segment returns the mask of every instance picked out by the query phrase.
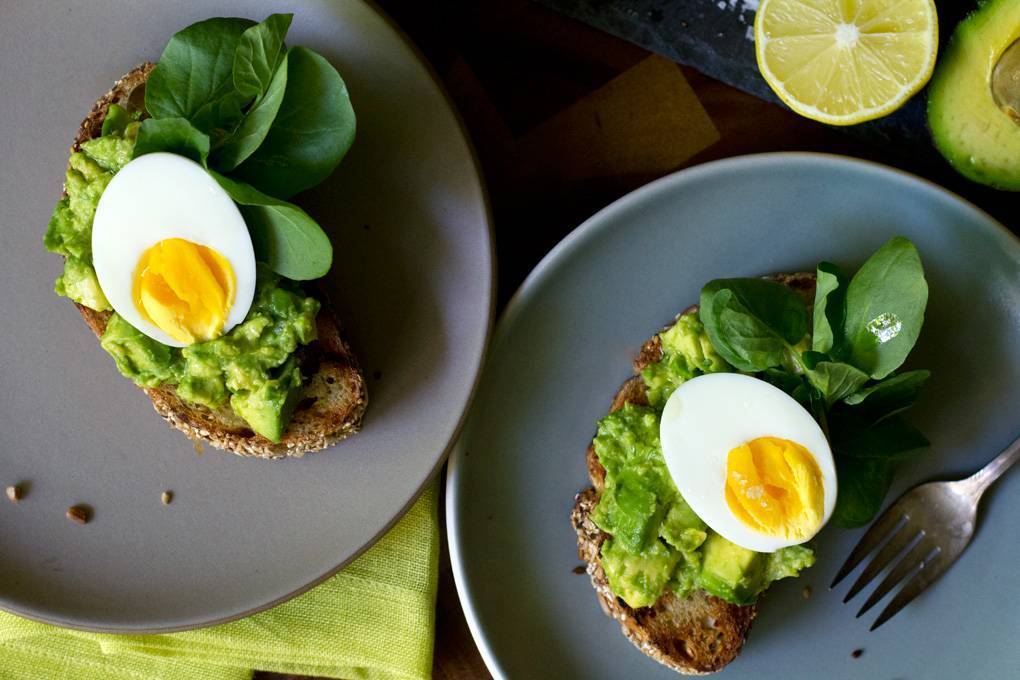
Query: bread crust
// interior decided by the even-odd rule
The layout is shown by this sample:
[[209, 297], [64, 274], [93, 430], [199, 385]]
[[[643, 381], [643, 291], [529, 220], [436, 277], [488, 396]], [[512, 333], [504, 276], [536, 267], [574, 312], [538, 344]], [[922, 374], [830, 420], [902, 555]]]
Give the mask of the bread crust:
[[[342, 329], [325, 296], [320, 294], [323, 305], [316, 319], [318, 338], [298, 351], [302, 373], [306, 377], [298, 406], [280, 441], [273, 442], [257, 434], [226, 405], [217, 409], [186, 403], [171, 385], [142, 389], [151, 398], [155, 411], [173, 427], [183, 432], [192, 440], [208, 442], [211, 446], [243, 456], [273, 459], [296, 457], [331, 446], [360, 430], [368, 400], [366, 383], [356, 358], [343, 336]], [[103, 122], [111, 104], [118, 104], [130, 110], [141, 110], [143, 106], [144, 85], [155, 64], [146, 61], [130, 71], [117, 81], [111, 90], [97, 100], [83, 121], [71, 147], [72, 152], [78, 152], [84, 142], [100, 136]], [[84, 321], [98, 338], [102, 336], [112, 312], [99, 312], [75, 303]]]
[[[586, 464], [592, 487], [577, 493], [570, 519], [577, 537], [579, 557], [586, 562], [586, 569], [603, 611], [618, 622], [624, 635], [643, 653], [675, 671], [687, 675], [703, 675], [721, 670], [739, 654], [758, 610], [758, 603], [744, 606], [730, 604], [699, 589], [683, 600], [670, 591], [665, 592], [653, 606], [634, 609], [612, 593], [600, 559], [601, 546], [609, 536], [595, 525], [590, 516], [599, 501], [605, 482], [605, 471], [591, 443], [586, 450]], [[661, 342], [657, 333], [644, 343], [633, 364], [635, 375], [623, 383], [613, 398], [609, 412], [614, 412], [626, 404], [647, 405], [646, 389], [639, 372], [662, 358]], [[813, 299], [815, 282], [813, 273], [776, 274], [768, 278], [790, 287], [810, 304]], [[697, 311], [695, 304], [682, 312]]]

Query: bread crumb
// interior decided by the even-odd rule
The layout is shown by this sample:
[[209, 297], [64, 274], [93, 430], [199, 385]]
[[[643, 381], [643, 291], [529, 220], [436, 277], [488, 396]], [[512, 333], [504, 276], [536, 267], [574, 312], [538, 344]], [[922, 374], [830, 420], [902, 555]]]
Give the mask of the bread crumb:
[[173, 496], [173, 492], [169, 490], [164, 490], [161, 495], [161, 501], [163, 505], [168, 505], [172, 502]]
[[67, 518], [76, 523], [84, 525], [91, 519], [91, 509], [87, 506], [79, 504], [69, 507], [66, 513]]
[[803, 598], [805, 599], [809, 599], [812, 595], [812, 587], [810, 586], [805, 586], [802, 591]]
[[22, 489], [20, 485], [11, 485], [6, 487], [6, 494], [8, 498], [11, 502], [17, 503], [23, 497], [23, 493]]
[[200, 441], [193, 441], [193, 447], [197, 455], [201, 456], [204, 452], [202, 444]]
[[861, 657], [863, 655], [864, 651], [863, 649], [859, 648], [854, 650], [851, 654], [852, 658], [856, 659]]

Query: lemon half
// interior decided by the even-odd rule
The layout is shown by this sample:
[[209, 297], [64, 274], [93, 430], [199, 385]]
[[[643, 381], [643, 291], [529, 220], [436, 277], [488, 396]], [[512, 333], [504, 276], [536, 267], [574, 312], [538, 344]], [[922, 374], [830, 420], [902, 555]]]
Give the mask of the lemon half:
[[760, 72], [773, 90], [794, 111], [809, 118], [833, 125], [851, 125], [884, 116], [899, 108], [929, 80], [935, 64], [938, 46], [938, 22], [933, 0], [762, 0], [755, 19], [756, 56]]

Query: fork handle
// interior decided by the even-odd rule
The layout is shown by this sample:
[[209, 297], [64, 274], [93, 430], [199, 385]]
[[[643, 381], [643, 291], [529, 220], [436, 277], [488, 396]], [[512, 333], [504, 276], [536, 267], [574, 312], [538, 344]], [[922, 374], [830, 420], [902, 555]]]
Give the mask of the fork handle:
[[1018, 438], [995, 458], [979, 471], [962, 481], [976, 501], [986, 489], [1020, 459], [1020, 438]]

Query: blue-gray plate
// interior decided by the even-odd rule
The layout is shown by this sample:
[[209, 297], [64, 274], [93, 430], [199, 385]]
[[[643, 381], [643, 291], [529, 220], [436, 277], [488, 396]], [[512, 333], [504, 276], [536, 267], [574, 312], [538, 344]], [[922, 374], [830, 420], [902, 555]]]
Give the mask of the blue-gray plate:
[[[810, 270], [823, 259], [855, 267], [893, 234], [909, 236], [921, 252], [931, 291], [925, 326], [908, 366], [931, 368], [934, 376], [910, 417], [932, 440], [932, 447], [903, 469], [889, 498], [924, 479], [969, 474], [995, 455], [1020, 432], [1020, 244], [1016, 238], [979, 210], [934, 185], [885, 167], [838, 157], [780, 153], [731, 159], [678, 172], [628, 195], [591, 218], [556, 247], [526, 280], [499, 322], [479, 393], [450, 464], [447, 504], [449, 537], [457, 585], [471, 629], [491, 672], [498, 677], [619, 678], [672, 677], [672, 672], [638, 652], [601, 611], [587, 576], [573, 571], [579, 563], [569, 515], [575, 493], [589, 485], [583, 454], [618, 385], [631, 375], [630, 363], [642, 342], [697, 298], [701, 286], [712, 278]], [[1020, 665], [1020, 619], [1013, 604], [1020, 589], [1020, 473], [1012, 472], [985, 497], [979, 532], [967, 552], [939, 583], [875, 633], [867, 632], [875, 612], [855, 620], [858, 603], [840, 603], [852, 579], [832, 592], [827, 586], [862, 530], [825, 529], [818, 539], [818, 563], [799, 578], [779, 582], [767, 593], [742, 654], [720, 675], [764, 679], [1014, 677]]]
[[[493, 261], [486, 195], [473, 154], [454, 110], [414, 47], [373, 5], [362, 0], [294, 0], [284, 3], [235, 0], [176, 1], [4, 2], [0, 17], [0, 150], [6, 172], [0, 188], [0, 485], [24, 483], [28, 492], [17, 505], [0, 498], [0, 609], [63, 626], [115, 632], [166, 632], [233, 620], [290, 598], [328, 577], [364, 550], [400, 517], [439, 468], [460, 424], [480, 372], [491, 320]], [[331, 179], [294, 199], [325, 227], [334, 245], [333, 268], [323, 284], [367, 376], [370, 403], [362, 432], [325, 452], [283, 461], [244, 459], [208, 448], [200, 458], [183, 434], [166, 426], [146, 396], [121, 376], [70, 303], [52, 293], [62, 260], [43, 250], [42, 238], [64, 177], [69, 146], [90, 106], [119, 77], [145, 59], [156, 60], [170, 36], [190, 23], [214, 16], [242, 16], [260, 20], [273, 10], [295, 13], [287, 43], [316, 49], [343, 73], [358, 118], [357, 140]], [[93, 519], [84, 527], [68, 521], [64, 513], [75, 502], [93, 506]], [[159, 502], [164, 489], [175, 492], [172, 506]]]

